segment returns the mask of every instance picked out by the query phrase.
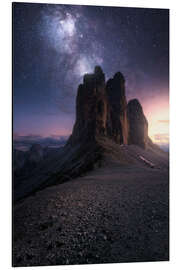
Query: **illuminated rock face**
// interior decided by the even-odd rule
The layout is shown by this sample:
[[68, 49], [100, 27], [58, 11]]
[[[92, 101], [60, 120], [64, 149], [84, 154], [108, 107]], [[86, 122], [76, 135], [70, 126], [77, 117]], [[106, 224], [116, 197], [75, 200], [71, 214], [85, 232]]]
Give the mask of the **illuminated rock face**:
[[68, 141], [68, 144], [73, 145], [85, 142], [85, 143], [90, 142], [97, 141], [98, 138], [104, 136], [119, 144], [136, 144], [142, 147], [146, 147], [148, 126], [140, 104], [137, 100], [132, 100], [127, 104], [125, 92], [125, 80], [123, 75], [121, 72], [117, 72], [114, 77], [105, 82], [105, 76], [100, 66], [96, 66], [93, 74], [84, 74], [83, 83], [79, 85], [76, 101], [76, 120], [71, 137]]

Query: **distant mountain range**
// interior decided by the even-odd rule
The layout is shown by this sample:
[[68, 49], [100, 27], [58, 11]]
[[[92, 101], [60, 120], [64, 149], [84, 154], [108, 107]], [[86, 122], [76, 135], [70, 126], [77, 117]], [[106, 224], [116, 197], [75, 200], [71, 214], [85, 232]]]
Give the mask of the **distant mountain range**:
[[64, 146], [68, 138], [68, 136], [58, 136], [54, 135], [51, 137], [44, 137], [37, 135], [31, 135], [23, 136], [17, 135], [15, 134], [13, 138], [13, 148], [17, 150], [26, 151], [28, 151], [31, 147], [32, 145], [37, 144], [42, 145], [40, 146], [44, 147], [56, 148]]
[[[104, 74], [100, 66], [96, 66], [93, 74], [85, 74], [83, 78], [83, 83], [79, 85], [77, 93], [76, 104], [76, 120], [70, 137], [54, 136], [46, 138], [32, 135], [26, 136], [14, 136], [14, 153], [13, 157], [14, 171], [13, 187], [14, 195], [14, 200], [17, 201], [37, 191], [52, 185], [62, 183], [83, 175], [97, 168], [109, 167], [117, 166], [121, 168], [125, 166], [131, 167], [135, 166], [143, 170], [147, 170], [151, 169], [159, 171], [168, 171], [169, 165], [169, 155], [152, 142], [148, 135], [148, 122], [143, 112], [143, 108], [137, 98], [127, 102], [125, 92], [125, 78], [121, 72], [117, 72], [114, 76], [106, 82]], [[27, 151], [19, 151], [20, 148]]]
[[166, 152], [169, 152], [169, 144], [167, 143], [157, 143], [158, 146]]

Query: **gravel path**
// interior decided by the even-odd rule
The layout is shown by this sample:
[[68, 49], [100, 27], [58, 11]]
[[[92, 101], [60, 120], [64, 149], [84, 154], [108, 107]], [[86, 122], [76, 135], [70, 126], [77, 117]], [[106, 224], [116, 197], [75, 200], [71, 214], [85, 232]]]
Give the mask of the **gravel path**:
[[116, 167], [102, 169], [98, 169], [87, 176], [82, 177], [63, 184], [51, 187], [39, 192], [19, 203], [14, 208], [14, 223], [13, 266], [25, 266], [67, 264], [115, 263], [121, 262], [142, 261], [168, 260], [168, 171], [148, 168], [139, 168], [130, 166], [122, 168]]

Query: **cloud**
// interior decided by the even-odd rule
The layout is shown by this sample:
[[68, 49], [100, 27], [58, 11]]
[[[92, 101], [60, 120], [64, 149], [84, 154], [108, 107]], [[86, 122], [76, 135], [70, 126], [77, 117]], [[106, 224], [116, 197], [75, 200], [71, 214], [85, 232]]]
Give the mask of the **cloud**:
[[164, 151], [169, 152], [169, 134], [167, 133], [163, 133], [159, 134], [155, 134], [154, 137], [154, 141], [158, 146], [164, 150]]
[[158, 120], [158, 123], [169, 124], [169, 120]]
[[169, 134], [167, 133], [162, 133], [160, 134], [155, 134], [154, 136], [155, 142], [156, 142], [166, 143], [164, 142], [168, 143], [169, 141]]
[[13, 136], [13, 140], [16, 141], [25, 141], [23, 140], [28, 141], [36, 141], [43, 138], [41, 135], [31, 134], [25, 136], [21, 135], [17, 134], [19, 133], [14, 133]]
[[44, 147], [54, 147], [54, 146], [58, 147], [63, 146], [66, 142], [68, 138], [68, 136], [52, 135], [48, 137], [43, 137], [39, 135], [34, 134], [30, 134], [25, 136], [19, 135], [16, 133], [14, 134], [13, 135], [13, 140], [14, 148], [20, 149], [22, 147], [27, 149], [31, 147], [34, 144], [39, 144], [43, 146]]
[[169, 143], [158, 143], [158, 146], [162, 149], [167, 152], [169, 152]]

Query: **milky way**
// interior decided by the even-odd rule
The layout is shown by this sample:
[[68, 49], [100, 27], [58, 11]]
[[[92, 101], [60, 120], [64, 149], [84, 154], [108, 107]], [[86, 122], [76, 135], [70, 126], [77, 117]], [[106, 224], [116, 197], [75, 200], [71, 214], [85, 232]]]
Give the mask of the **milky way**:
[[13, 29], [14, 79], [13, 83], [14, 91], [14, 132], [25, 134], [66, 134], [71, 132], [74, 120], [76, 90], [84, 73], [92, 72], [95, 65], [101, 65], [106, 75], [106, 79], [110, 78], [116, 71], [121, 71], [126, 79], [127, 99], [137, 97], [148, 110], [147, 114], [152, 110], [149, 104], [156, 103], [158, 99], [166, 102], [168, 98], [169, 70], [169, 11], [161, 9], [118, 8], [106, 7], [37, 4], [15, 4], [13, 6]]

